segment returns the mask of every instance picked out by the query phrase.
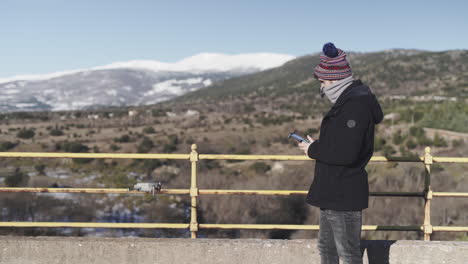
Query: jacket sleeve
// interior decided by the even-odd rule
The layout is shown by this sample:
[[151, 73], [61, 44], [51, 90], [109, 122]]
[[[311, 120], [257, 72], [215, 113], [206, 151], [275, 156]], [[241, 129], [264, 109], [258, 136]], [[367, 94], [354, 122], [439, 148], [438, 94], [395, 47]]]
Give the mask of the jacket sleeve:
[[351, 100], [345, 104], [338, 115], [329, 119], [326, 128], [320, 136], [319, 140], [312, 143], [308, 149], [308, 156], [312, 158], [327, 164], [333, 165], [350, 166], [359, 160], [361, 150], [365, 145], [366, 134], [371, 120], [371, 113], [366, 103], [359, 100]]

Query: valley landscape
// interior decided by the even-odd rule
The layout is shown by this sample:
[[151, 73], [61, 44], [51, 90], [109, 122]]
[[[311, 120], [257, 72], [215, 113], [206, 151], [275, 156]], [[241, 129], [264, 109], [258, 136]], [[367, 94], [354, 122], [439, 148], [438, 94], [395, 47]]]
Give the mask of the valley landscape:
[[[0, 84], [2, 100], [0, 104], [0, 151], [29, 152], [156, 153], [189, 153], [191, 144], [197, 144], [199, 154], [239, 154], [302, 155], [296, 144], [286, 136], [294, 130], [317, 139], [322, 116], [332, 105], [318, 94], [319, 84], [311, 74], [319, 59], [318, 53], [296, 58], [283, 58], [272, 67], [235, 67], [219, 70], [158, 72], [122, 67], [75, 73], [44, 80], [11, 80]], [[349, 53], [349, 60], [355, 76], [370, 86], [382, 105], [386, 118], [376, 131], [375, 156], [423, 156], [425, 147], [430, 146], [434, 156], [468, 157], [468, 50], [455, 50], [440, 52], [396, 49], [370, 53]], [[190, 197], [170, 195], [144, 196], [67, 194], [12, 194], [2, 193], [0, 197], [1, 221], [136, 222], [188, 223], [190, 219]], [[190, 188], [190, 163], [186, 161], [160, 160], [96, 160], [1, 158], [0, 181], [2, 185], [12, 187], [53, 187], [128, 188], [139, 182], [161, 181], [164, 189]], [[220, 161], [199, 161], [199, 188], [224, 189], [307, 190], [313, 178], [314, 163], [310, 161]], [[318, 224], [318, 209], [306, 205], [303, 196], [280, 197], [266, 196], [200, 196], [199, 223], [286, 224]], [[364, 225], [420, 225], [423, 221], [423, 198], [370, 197], [369, 209], [364, 211]], [[420, 163], [376, 163], [367, 166], [371, 191], [422, 191], [424, 186], [424, 166]], [[190, 237], [189, 230], [123, 230], [81, 229], [1, 228], [0, 234], [43, 235], [172, 237]], [[433, 164], [432, 188], [437, 191], [464, 192], [468, 191], [467, 164]], [[466, 225], [468, 205], [462, 198], [438, 198], [433, 201], [432, 225]], [[288, 239], [317, 237], [316, 231], [262, 230], [200, 230], [200, 236], [214, 238], [275, 238]], [[415, 232], [397, 232], [367, 231], [362, 233], [365, 239], [420, 239], [423, 234]], [[465, 233], [436, 232], [431, 240], [468, 240]]]

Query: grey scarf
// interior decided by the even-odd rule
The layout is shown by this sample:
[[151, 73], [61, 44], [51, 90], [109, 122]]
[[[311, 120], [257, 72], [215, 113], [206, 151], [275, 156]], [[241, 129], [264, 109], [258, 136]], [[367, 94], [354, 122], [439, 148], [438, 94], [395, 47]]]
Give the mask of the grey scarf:
[[351, 76], [344, 79], [339, 80], [336, 82], [330, 85], [324, 87], [320, 89], [320, 93], [323, 98], [325, 94], [334, 105], [343, 91], [348, 87], [349, 87], [354, 80], [353, 76]]

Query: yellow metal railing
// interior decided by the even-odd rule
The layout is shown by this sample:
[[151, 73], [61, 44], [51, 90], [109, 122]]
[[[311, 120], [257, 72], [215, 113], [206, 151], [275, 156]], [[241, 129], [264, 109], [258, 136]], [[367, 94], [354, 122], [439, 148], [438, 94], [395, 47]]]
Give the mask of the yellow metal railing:
[[[99, 228], [153, 228], [190, 229], [192, 239], [196, 238], [198, 229], [274, 229], [297, 230], [319, 230], [319, 225], [278, 225], [256, 224], [205, 224], [197, 222], [197, 204], [199, 195], [277, 195], [281, 196], [296, 195], [306, 195], [308, 191], [298, 190], [233, 190], [199, 189], [197, 185], [197, 161], [202, 160], [288, 160], [301, 161], [310, 160], [306, 155], [224, 155], [198, 154], [195, 143], [190, 154], [138, 154], [86, 153], [62, 153], [0, 152], [0, 157], [15, 158], [87, 158], [110, 159], [172, 159], [187, 160], [191, 162], [191, 182], [190, 189], [162, 189], [159, 194], [191, 195], [191, 214], [190, 223], [89, 223], [67, 222], [0, 222], [0, 227], [71, 227], [80, 228], [84, 227]], [[432, 232], [468, 232], [468, 226], [432, 226], [430, 221], [431, 211], [431, 200], [435, 197], [468, 197], [468, 193], [434, 192], [431, 187], [431, 164], [436, 163], [468, 163], [468, 158], [450, 157], [432, 157], [430, 148], [426, 147], [424, 156], [415, 158], [395, 157], [372, 157], [370, 162], [423, 162], [425, 166], [425, 187], [423, 192], [370, 192], [370, 196], [411, 197], [420, 197], [425, 199], [424, 212], [424, 224], [414, 226], [392, 226], [362, 225], [362, 231], [423, 231], [425, 240], [429, 240]], [[125, 194], [145, 194], [143, 192], [126, 189], [90, 188], [14, 188], [0, 187], [0, 192], [62, 193], [102, 193]]]

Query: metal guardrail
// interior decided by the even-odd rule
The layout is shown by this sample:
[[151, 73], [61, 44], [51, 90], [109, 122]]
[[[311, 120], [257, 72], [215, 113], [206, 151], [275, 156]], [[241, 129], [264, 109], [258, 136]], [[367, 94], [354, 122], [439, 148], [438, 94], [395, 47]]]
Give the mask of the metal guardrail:
[[[191, 154], [126, 154], [120, 153], [116, 154], [108, 153], [45, 153], [23, 152], [0, 152], [0, 157], [15, 158], [86, 158], [109, 159], [170, 159], [189, 160], [191, 164], [191, 189], [161, 189], [159, 194], [191, 195], [191, 218], [190, 223], [175, 224], [171, 223], [90, 223], [68, 222], [0, 222], [0, 227], [69, 227], [80, 228], [84, 227], [95, 228], [164, 228], [185, 229], [189, 228], [192, 238], [196, 238], [198, 229], [273, 229], [296, 230], [319, 230], [319, 225], [278, 225], [256, 224], [211, 224], [197, 223], [197, 204], [199, 195], [277, 195], [281, 196], [296, 195], [306, 195], [308, 191], [296, 190], [233, 190], [199, 189], [197, 185], [197, 161], [202, 160], [286, 160], [303, 161], [311, 159], [304, 155], [223, 155], [201, 154], [197, 153], [197, 147], [194, 143], [191, 148]], [[424, 231], [424, 240], [429, 240], [432, 232], [468, 232], [468, 226], [432, 226], [430, 221], [431, 211], [431, 202], [434, 197], [468, 197], [468, 193], [440, 192], [434, 192], [431, 187], [431, 164], [436, 163], [468, 163], [468, 158], [461, 157], [432, 157], [430, 148], [426, 147], [424, 156], [415, 158], [395, 157], [390, 158], [375, 156], [371, 158], [370, 162], [423, 162], [425, 166], [425, 189], [421, 192], [370, 192], [370, 196], [409, 197], [420, 197], [425, 199], [424, 212], [424, 224], [414, 226], [396, 226], [362, 225], [362, 231]], [[64, 193], [100, 193], [123, 194], [143, 194], [146, 192], [134, 191], [127, 189], [87, 188], [16, 188], [0, 187], [0, 192]]]

